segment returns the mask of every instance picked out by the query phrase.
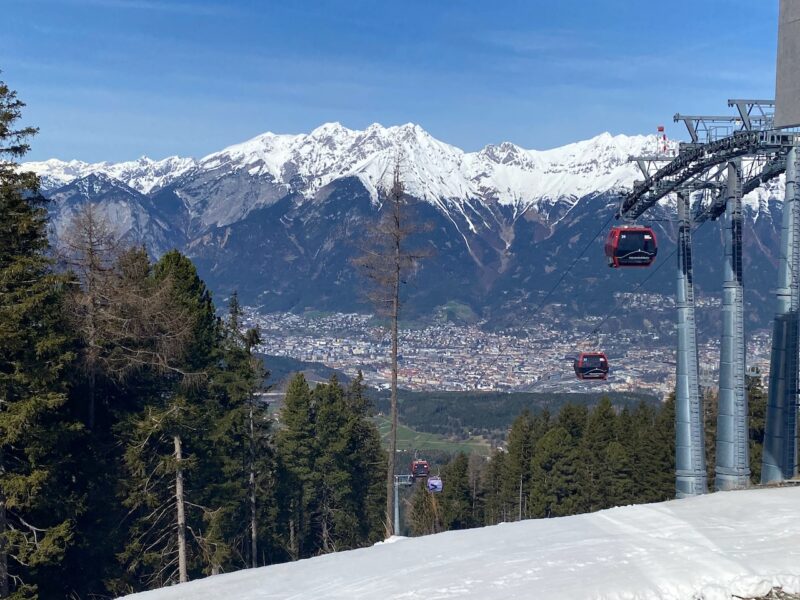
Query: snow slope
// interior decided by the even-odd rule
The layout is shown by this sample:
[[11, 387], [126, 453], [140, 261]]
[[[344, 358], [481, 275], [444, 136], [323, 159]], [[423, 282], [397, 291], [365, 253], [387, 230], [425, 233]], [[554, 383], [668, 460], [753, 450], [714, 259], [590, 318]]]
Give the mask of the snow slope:
[[732, 595], [749, 598], [767, 594], [773, 586], [791, 593], [800, 593], [800, 487], [717, 493], [701, 497], [649, 505], [622, 507], [585, 515], [555, 519], [535, 520], [418, 538], [396, 539], [376, 547], [213, 577], [173, 587], [129, 596], [129, 600], [314, 600], [319, 599], [356, 600], [467, 598], [477, 600], [542, 599], [645, 600], [729, 600]]

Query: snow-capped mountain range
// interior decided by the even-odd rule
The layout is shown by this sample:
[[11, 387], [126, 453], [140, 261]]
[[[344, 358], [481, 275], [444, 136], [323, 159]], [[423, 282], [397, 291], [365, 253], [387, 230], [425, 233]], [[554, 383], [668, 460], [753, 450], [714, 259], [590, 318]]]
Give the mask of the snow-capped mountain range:
[[[588, 140], [545, 151], [526, 150], [510, 142], [487, 146], [478, 152], [467, 152], [438, 140], [414, 123], [387, 128], [376, 123], [362, 131], [348, 129], [337, 123], [327, 123], [306, 134], [292, 135], [267, 133], [199, 159], [172, 157], [157, 161], [144, 157], [137, 160], [117, 163], [50, 160], [26, 163], [23, 167], [41, 176], [44, 189], [51, 190], [91, 174], [105, 174], [144, 194], [151, 194], [185, 177], [208, 173], [212, 178], [231, 173], [241, 173], [274, 186], [274, 196], [297, 192], [308, 199], [335, 179], [358, 176], [375, 201], [379, 189], [389, 185], [395, 161], [400, 160], [404, 183], [409, 194], [435, 204], [456, 200], [493, 202], [523, 210], [538, 202], [581, 197], [589, 193], [629, 187], [638, 175], [637, 167], [628, 162], [628, 156], [652, 152], [656, 146], [656, 136], [614, 136], [604, 133]], [[236, 202], [229, 198], [223, 207], [213, 203], [203, 212], [206, 225], [226, 225], [244, 216], [254, 208], [271, 202], [271, 193], [260, 198]]]
[[170, 157], [156, 161], [144, 156], [136, 160], [114, 163], [107, 162], [89, 163], [77, 160], [64, 161], [57, 159], [50, 159], [45, 161], [24, 163], [23, 168], [39, 175], [43, 189], [48, 190], [54, 189], [91, 174], [103, 174], [118, 180], [141, 193], [146, 194], [167, 185], [195, 167], [198, 162], [190, 158]]
[[[266, 133], [198, 159], [177, 157], [155, 160], [147, 158], [117, 163], [50, 160], [23, 164], [22, 168], [38, 173], [50, 204], [56, 242], [82, 202], [95, 202], [121, 236], [145, 245], [155, 256], [174, 246], [191, 255], [212, 287], [224, 296], [235, 288], [248, 301], [272, 309], [358, 309], [357, 277], [350, 263], [357, 248], [356, 240], [381, 208], [381, 190], [388, 188], [398, 162], [406, 192], [420, 200], [421, 216], [435, 227], [422, 243], [432, 246], [436, 255], [417, 276], [418, 305], [423, 311], [453, 300], [469, 304], [480, 313], [488, 306], [528, 305], [545, 291], [551, 280], [597, 232], [598, 225], [609, 219], [620, 194], [642, 176], [629, 156], [654, 153], [658, 143], [656, 136], [602, 135], [549, 150], [528, 150], [507, 141], [470, 153], [438, 140], [416, 124], [387, 127], [375, 124], [360, 132], [329, 122], [304, 135]], [[768, 263], [758, 270], [758, 278], [772, 271], [781, 192], [781, 184], [754, 192], [746, 201], [749, 228], [759, 231], [750, 242]], [[558, 291], [568, 297], [586, 293], [591, 301], [602, 302], [597, 290], [620, 278], [604, 266], [601, 235], [597, 237], [583, 281], [578, 277], [566, 280]], [[669, 251], [675, 233], [667, 222], [671, 208], [667, 202], [653, 213], [663, 250]], [[671, 291], [671, 277], [655, 279], [655, 288]], [[716, 281], [718, 269], [708, 264], [709, 280]], [[701, 257], [698, 272], [705, 268]]]

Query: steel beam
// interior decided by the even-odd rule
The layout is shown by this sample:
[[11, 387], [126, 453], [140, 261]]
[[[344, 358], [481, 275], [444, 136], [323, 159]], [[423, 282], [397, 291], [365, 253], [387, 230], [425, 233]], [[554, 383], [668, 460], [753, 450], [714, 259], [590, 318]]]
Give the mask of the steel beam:
[[691, 223], [689, 212], [689, 195], [681, 193], [678, 197], [678, 239], [677, 304], [678, 318], [677, 323], [678, 345], [676, 368], [676, 497], [680, 498], [708, 493], [707, 483], [702, 403], [700, 391], [692, 270]]
[[724, 228], [725, 252], [722, 314], [723, 318], [723, 332], [721, 342], [719, 396], [716, 449], [715, 486], [718, 491], [745, 488], [750, 484], [748, 411], [745, 378], [745, 350], [742, 269], [742, 188], [741, 159], [728, 163]]
[[800, 172], [800, 149], [795, 146], [789, 151], [786, 161], [786, 187], [783, 211], [777, 295], [777, 307], [773, 331], [768, 398], [762, 463], [761, 482], [766, 483], [792, 478], [797, 474], [797, 413], [799, 376], [798, 371], [798, 310], [800, 306], [800, 286], [798, 282], [800, 270], [800, 186], [797, 179]]
[[616, 217], [629, 221], [634, 220], [657, 203], [659, 199], [671, 193], [680, 191], [681, 186], [698, 175], [707, 171], [716, 165], [721, 165], [743, 156], [771, 156], [781, 152], [787, 152], [795, 143], [796, 134], [788, 132], [772, 130], [754, 130], [750, 131], [738, 131], [732, 135], [703, 144], [691, 144], [681, 148], [678, 156], [651, 175], [651, 179], [646, 182], [634, 182], [632, 191], [622, 198]]

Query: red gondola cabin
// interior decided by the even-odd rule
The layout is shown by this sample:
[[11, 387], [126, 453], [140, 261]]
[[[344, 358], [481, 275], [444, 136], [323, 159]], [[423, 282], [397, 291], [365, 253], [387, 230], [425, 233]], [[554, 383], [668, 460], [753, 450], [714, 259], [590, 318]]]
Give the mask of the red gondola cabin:
[[609, 266], [613, 268], [624, 267], [649, 267], [654, 261], [657, 254], [657, 244], [654, 232], [650, 227], [617, 226], [612, 228], [609, 233], [605, 245], [605, 253], [608, 259]]
[[581, 352], [574, 362], [574, 368], [577, 378], [583, 380], [606, 380], [609, 372], [609, 367], [607, 358], [605, 354], [601, 352]]
[[411, 464], [411, 474], [413, 478], [424, 478], [428, 477], [430, 471], [430, 467], [428, 461], [424, 460], [413, 460]]

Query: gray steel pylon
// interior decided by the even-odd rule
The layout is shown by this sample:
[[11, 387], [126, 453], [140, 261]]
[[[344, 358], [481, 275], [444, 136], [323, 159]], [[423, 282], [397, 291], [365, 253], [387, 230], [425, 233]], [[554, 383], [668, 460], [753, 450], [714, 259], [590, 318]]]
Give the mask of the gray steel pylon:
[[719, 380], [719, 397], [716, 448], [715, 485], [717, 490], [741, 489], [750, 484], [749, 451], [748, 406], [745, 381], [745, 350], [742, 269], [742, 194], [741, 163], [738, 159], [727, 164], [726, 206], [724, 223], [725, 253], [722, 315], [723, 319], [723, 330], [721, 344]]
[[797, 179], [800, 168], [800, 150], [795, 146], [788, 153], [786, 167], [786, 181], [779, 260], [776, 316], [774, 322], [770, 367], [769, 387], [762, 462], [761, 482], [767, 483], [793, 478], [797, 472], [797, 421], [799, 376], [798, 371], [798, 309], [800, 305], [800, 235], [800, 186]]
[[678, 345], [676, 368], [676, 497], [680, 498], [708, 493], [707, 484], [702, 403], [700, 391], [692, 270], [691, 223], [689, 216], [689, 197], [681, 192], [678, 196], [678, 238], [677, 305], [678, 319], [677, 323]]

